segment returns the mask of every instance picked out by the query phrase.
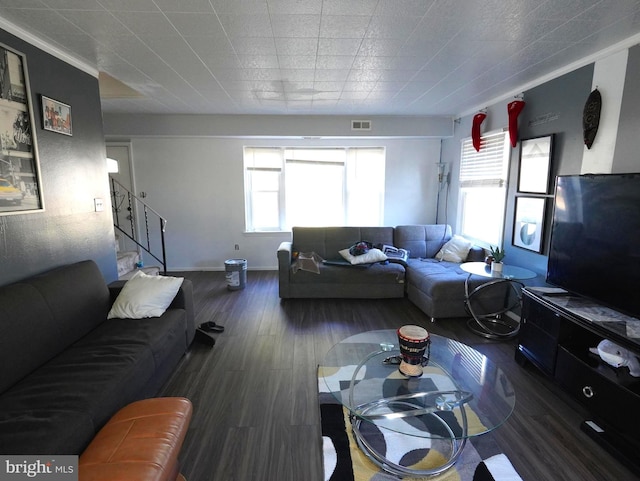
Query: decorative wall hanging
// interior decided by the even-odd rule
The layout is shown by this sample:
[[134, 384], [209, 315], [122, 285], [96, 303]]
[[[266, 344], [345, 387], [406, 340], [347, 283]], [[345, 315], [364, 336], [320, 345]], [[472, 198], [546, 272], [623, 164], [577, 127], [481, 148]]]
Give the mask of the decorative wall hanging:
[[526, 104], [522, 99], [518, 99], [513, 101], [508, 104], [509, 130], [509, 134], [512, 148], [516, 146], [518, 139], [518, 117], [524, 108]]
[[479, 152], [481, 147], [481, 125], [487, 116], [486, 112], [481, 111], [474, 115], [473, 119], [472, 130], [472, 142], [474, 147], [477, 152]]
[[518, 176], [518, 193], [548, 194], [550, 177], [553, 148], [554, 134], [545, 136], [521, 140], [520, 161]]
[[521, 196], [515, 198], [515, 210], [512, 245], [539, 253], [542, 253], [544, 229], [544, 217], [546, 205], [546, 198]]
[[601, 94], [597, 88], [591, 92], [585, 104], [583, 112], [583, 128], [584, 142], [588, 149], [590, 149], [595, 139], [598, 130], [600, 118], [602, 102]]
[[38, 160], [29, 82], [25, 56], [9, 47], [0, 44], [0, 108], [0, 215], [19, 214], [42, 211], [44, 207], [40, 179], [40, 173]]
[[43, 129], [67, 135], [72, 136], [72, 128], [71, 107], [68, 105], [45, 96], [41, 94], [43, 125]]

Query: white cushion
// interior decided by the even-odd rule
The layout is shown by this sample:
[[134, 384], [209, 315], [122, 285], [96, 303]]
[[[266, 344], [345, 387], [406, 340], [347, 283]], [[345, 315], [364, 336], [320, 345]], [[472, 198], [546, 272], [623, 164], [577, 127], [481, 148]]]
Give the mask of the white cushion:
[[162, 316], [175, 297], [183, 281], [183, 278], [164, 276], [150, 276], [139, 270], [131, 279], [126, 282], [106, 318], [120, 318], [137, 319]]
[[459, 235], [454, 235], [448, 242], [444, 244], [440, 250], [436, 255], [436, 259], [452, 262], [461, 263], [465, 261], [473, 244], [472, 242]]
[[387, 256], [380, 250], [376, 248], [369, 249], [367, 253], [357, 256], [350, 255], [349, 248], [339, 251], [339, 252], [342, 257], [353, 265], [379, 262], [387, 260]]

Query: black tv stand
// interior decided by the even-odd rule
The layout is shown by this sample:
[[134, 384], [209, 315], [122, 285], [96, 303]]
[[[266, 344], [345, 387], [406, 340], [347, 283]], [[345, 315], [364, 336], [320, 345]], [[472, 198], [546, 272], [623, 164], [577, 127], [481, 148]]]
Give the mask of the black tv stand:
[[626, 322], [639, 322], [587, 299], [565, 293], [547, 292], [543, 289], [538, 290], [534, 287], [523, 288], [523, 302], [521, 324], [515, 358], [521, 365], [529, 361], [558, 383], [560, 387], [586, 408], [591, 416], [582, 423], [581, 429], [634, 472], [640, 472], [640, 438], [640, 419], [635, 415], [640, 409], [640, 379], [630, 375], [627, 367], [614, 368], [589, 351], [590, 347], [596, 347], [601, 340], [608, 339], [640, 356], [640, 339], [627, 337]]

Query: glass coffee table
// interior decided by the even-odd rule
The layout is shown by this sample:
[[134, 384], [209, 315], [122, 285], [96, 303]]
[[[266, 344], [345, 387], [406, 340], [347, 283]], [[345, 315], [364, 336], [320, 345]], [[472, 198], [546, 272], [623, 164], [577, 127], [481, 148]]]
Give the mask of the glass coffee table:
[[[318, 370], [320, 392], [330, 392], [347, 410], [354, 436], [361, 450], [383, 470], [399, 476], [426, 476], [438, 474], [448, 469], [456, 463], [468, 438], [488, 433], [503, 424], [514, 410], [515, 393], [505, 373], [482, 354], [469, 346], [447, 338], [430, 334], [431, 343], [423, 361], [423, 374], [419, 377], [407, 377], [398, 371], [400, 359], [397, 330], [378, 330], [358, 334], [341, 341], [329, 350]], [[436, 460], [436, 465], [417, 465], [389, 459], [387, 451], [379, 448], [381, 439], [387, 444], [404, 437], [424, 451], [434, 450], [438, 455], [429, 457], [430, 462]]]

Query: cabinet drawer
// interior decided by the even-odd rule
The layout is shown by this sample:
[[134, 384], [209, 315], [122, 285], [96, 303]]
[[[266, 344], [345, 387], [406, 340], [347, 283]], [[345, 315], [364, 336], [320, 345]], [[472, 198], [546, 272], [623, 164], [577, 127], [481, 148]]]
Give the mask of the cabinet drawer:
[[523, 318], [524, 322], [530, 323], [535, 325], [554, 339], [558, 339], [560, 335], [562, 320], [559, 314], [539, 303], [531, 299], [525, 295], [523, 299]]
[[554, 374], [556, 360], [557, 346], [557, 341], [541, 329], [532, 323], [527, 321], [522, 323], [519, 334], [519, 349], [524, 355], [541, 369], [550, 375]]
[[[637, 415], [638, 406], [640, 406], [640, 396], [602, 375], [595, 369], [588, 365], [561, 345], [558, 350], [555, 374], [556, 379], [565, 389], [568, 393], [582, 404], [593, 414], [619, 431], [628, 435], [633, 439], [640, 430], [640, 419]], [[610, 369], [604, 365], [603, 369]]]

